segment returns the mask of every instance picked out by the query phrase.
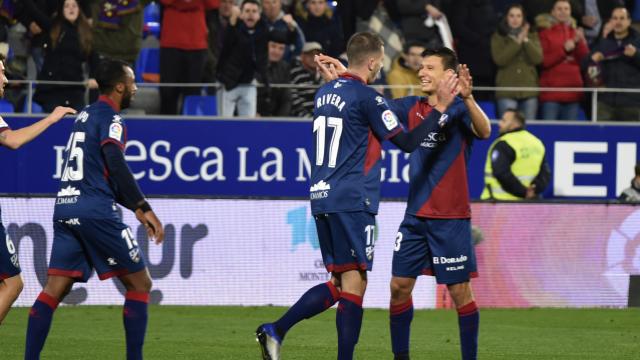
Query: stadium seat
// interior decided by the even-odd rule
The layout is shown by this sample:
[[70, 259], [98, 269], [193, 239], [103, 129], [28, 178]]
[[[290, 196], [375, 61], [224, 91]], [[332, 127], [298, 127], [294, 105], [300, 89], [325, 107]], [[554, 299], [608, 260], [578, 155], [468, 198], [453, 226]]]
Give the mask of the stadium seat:
[[205, 96], [189, 95], [184, 98], [183, 108], [182, 115], [189, 115], [212, 116], [217, 115], [217, 101], [216, 96]]
[[160, 36], [160, 8], [158, 4], [154, 1], [147, 5], [144, 9], [144, 17], [143, 36], [153, 35], [157, 38], [161, 37]]
[[[34, 101], [32, 101], [31, 108], [31, 113], [44, 113], [43, 109], [41, 105]], [[28, 113], [29, 111], [28, 107], [28, 103], [25, 99], [23, 110], [23, 113]]]
[[142, 48], [136, 62], [136, 77], [137, 81], [142, 82], [147, 82], [156, 83], [160, 82], [159, 65], [159, 56], [160, 48]]
[[0, 113], [4, 114], [5, 113], [14, 113], [15, 111], [14, 105], [10, 102], [6, 100], [2, 99], [0, 99]]
[[497, 119], [496, 109], [495, 102], [491, 100], [486, 100], [488, 101], [478, 101], [478, 104], [488, 117], [490, 119]]

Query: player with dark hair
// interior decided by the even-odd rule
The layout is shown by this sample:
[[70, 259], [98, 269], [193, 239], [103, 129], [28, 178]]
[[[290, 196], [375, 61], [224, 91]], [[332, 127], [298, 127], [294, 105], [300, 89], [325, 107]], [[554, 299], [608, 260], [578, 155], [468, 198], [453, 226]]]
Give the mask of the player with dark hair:
[[123, 223], [117, 211], [116, 202], [135, 212], [136, 218], [146, 227], [149, 238], [155, 238], [156, 243], [162, 242], [164, 235], [163, 227], [141, 192], [124, 158], [124, 152], [127, 134], [125, 124], [118, 112], [128, 107], [136, 91], [133, 71], [124, 61], [108, 60], [101, 65], [96, 78], [101, 95], [98, 101], [87, 107], [77, 116], [65, 151], [65, 160], [54, 212], [54, 235], [46, 285], [30, 310], [26, 341], [25, 359], [38, 359], [48, 335], [54, 311], [70, 290], [74, 282], [87, 282], [94, 268], [102, 281], [117, 275], [127, 290], [123, 311], [128, 360], [142, 359], [142, 351], [147, 324], [147, 304], [152, 283], [141, 252], [130, 228]]
[[419, 75], [426, 97], [407, 97], [394, 101], [393, 106], [402, 121], [412, 128], [423, 124], [442, 100], [435, 85], [444, 78], [458, 72], [460, 92], [449, 108], [451, 118], [445, 127], [431, 134], [410, 157], [410, 187], [405, 217], [399, 228], [395, 243], [391, 278], [390, 324], [392, 348], [396, 360], [409, 359], [410, 326], [413, 316], [412, 292], [418, 275], [434, 275], [438, 284], [446, 284], [457, 308], [462, 356], [464, 360], [476, 358], [479, 321], [479, 314], [469, 282], [470, 278], [477, 275], [476, 260], [472, 243], [470, 219], [471, 215], [468, 188], [468, 163], [474, 138], [487, 139], [490, 135], [491, 129], [489, 120], [473, 98], [471, 77], [467, 65], [459, 65], [456, 55], [450, 48], [432, 49], [425, 50]]
[[[19, 264], [18, 255], [14, 245], [2, 224], [0, 211], [0, 325], [9, 311], [11, 306], [20, 294], [23, 288], [23, 283], [20, 275], [21, 271]], [[60, 120], [67, 114], [75, 114], [76, 111], [72, 108], [59, 106], [55, 108], [51, 114], [43, 119], [29, 126], [16, 130], [12, 130], [6, 122], [0, 116], [0, 145], [15, 150], [34, 139], [50, 126]], [[4, 97], [4, 89], [8, 82], [5, 72], [4, 57], [0, 54], [0, 98]]]
[[440, 101], [425, 121], [409, 133], [405, 132], [386, 100], [367, 85], [377, 77], [382, 65], [384, 54], [383, 42], [378, 35], [362, 32], [352, 36], [347, 45], [348, 70], [337, 79], [322, 86], [315, 96], [313, 131], [314, 135], [310, 194], [312, 214], [315, 218], [322, 256], [327, 271], [332, 273], [331, 280], [310, 289], [276, 322], [261, 325], [256, 333], [264, 359], [279, 359], [281, 343], [289, 329], [301, 320], [315, 316], [339, 301], [336, 317], [338, 336], [338, 360], [351, 359], [359, 337], [363, 313], [362, 303], [367, 281], [367, 273], [372, 267], [374, 249], [375, 215], [378, 210], [380, 191], [380, 142], [387, 139], [406, 152], [414, 151], [428, 134], [445, 126], [450, 116], [444, 113], [457, 93], [458, 81], [455, 74], [437, 83], [437, 91]]

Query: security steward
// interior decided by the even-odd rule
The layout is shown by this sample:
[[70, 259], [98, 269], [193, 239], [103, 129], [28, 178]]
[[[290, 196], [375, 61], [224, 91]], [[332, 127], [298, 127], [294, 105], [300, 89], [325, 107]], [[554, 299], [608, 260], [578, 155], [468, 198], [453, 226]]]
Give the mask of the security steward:
[[507, 109], [499, 122], [499, 137], [493, 142], [488, 151], [485, 169], [485, 187], [481, 196], [481, 200], [517, 200], [538, 198], [548, 185], [550, 180], [550, 169], [545, 157], [545, 148], [543, 143], [536, 137], [525, 129], [526, 121], [522, 113], [513, 109]]

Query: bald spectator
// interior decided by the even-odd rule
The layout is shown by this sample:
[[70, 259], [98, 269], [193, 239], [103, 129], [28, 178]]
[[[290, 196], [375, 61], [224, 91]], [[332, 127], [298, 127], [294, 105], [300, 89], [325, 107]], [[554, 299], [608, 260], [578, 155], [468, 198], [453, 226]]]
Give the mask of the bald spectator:
[[[551, 21], [546, 28], [540, 30], [539, 35], [543, 53], [542, 71], [540, 81], [540, 87], [583, 87], [583, 83], [580, 66], [580, 62], [588, 55], [588, 49], [583, 30], [572, 27], [571, 6], [569, 0], [556, 0], [551, 11]], [[579, 104], [583, 94], [579, 91], [561, 91], [555, 92], [541, 91], [539, 99], [542, 104], [542, 118], [548, 120], [578, 120]]]
[[301, 85], [305, 88], [292, 88], [292, 106], [291, 115], [299, 117], [312, 117], [314, 105], [314, 96], [317, 89], [322, 83], [322, 78], [317, 70], [317, 65], [314, 60], [314, 56], [322, 53], [322, 46], [316, 42], [307, 42], [303, 47], [299, 60], [294, 63], [290, 73], [291, 83], [295, 85]]
[[406, 88], [391, 88], [391, 92], [392, 98], [399, 98], [411, 95], [426, 96], [420, 89], [421, 80], [417, 75], [422, 63], [422, 54], [426, 47], [421, 42], [406, 42], [403, 47], [403, 52], [395, 59], [387, 76], [387, 81], [388, 85], [402, 85], [409, 86], [413, 84], [414, 88], [404, 87]]
[[[590, 60], [596, 65], [595, 70], [599, 75], [605, 87], [616, 88], [627, 88], [636, 89], [640, 88], [640, 46], [640, 34], [631, 27], [630, 15], [627, 9], [623, 7], [618, 7], [613, 10], [609, 21], [605, 26], [602, 36], [595, 45], [591, 53]], [[598, 94], [598, 120], [617, 120], [640, 121], [640, 93], [624, 93], [606, 92]]]

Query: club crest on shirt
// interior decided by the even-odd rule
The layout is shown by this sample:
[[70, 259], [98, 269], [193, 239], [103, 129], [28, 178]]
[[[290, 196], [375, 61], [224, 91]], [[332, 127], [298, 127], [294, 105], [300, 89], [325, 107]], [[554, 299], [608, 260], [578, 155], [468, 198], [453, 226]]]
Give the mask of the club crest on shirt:
[[398, 125], [397, 119], [394, 113], [390, 110], [385, 110], [382, 114], [382, 119], [385, 126], [388, 130], [391, 130], [397, 127]]
[[121, 124], [119, 123], [115, 123], [115, 122], [110, 125], [109, 130], [109, 137], [114, 139], [120, 142], [122, 141], [122, 135], [123, 129]]

